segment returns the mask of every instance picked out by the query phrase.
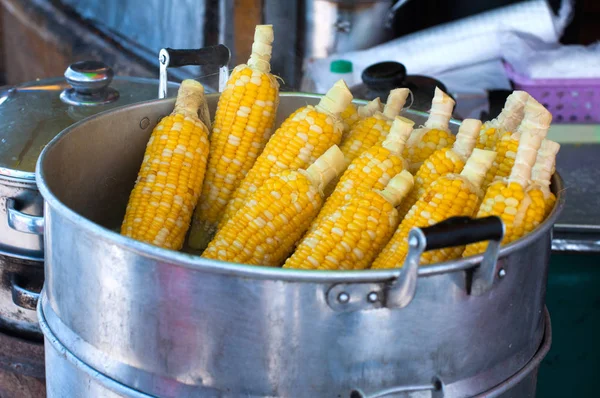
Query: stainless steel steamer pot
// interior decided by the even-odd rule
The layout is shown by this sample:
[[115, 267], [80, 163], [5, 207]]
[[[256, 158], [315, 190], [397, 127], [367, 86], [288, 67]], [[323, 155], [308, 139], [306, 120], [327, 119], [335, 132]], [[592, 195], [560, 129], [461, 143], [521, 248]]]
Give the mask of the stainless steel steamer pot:
[[[532, 359], [542, 343], [546, 283], [551, 241], [551, 229], [565, 202], [561, 178], [555, 174], [552, 188], [559, 198], [551, 216], [531, 234], [497, 251], [502, 229], [489, 220], [445, 225], [444, 229], [414, 229], [410, 259], [402, 270], [327, 272], [266, 268], [214, 261], [137, 242], [113, 232], [118, 230], [152, 127], [173, 109], [174, 100], [161, 100], [132, 105], [94, 116], [65, 130], [45, 148], [38, 162], [36, 178], [45, 202], [46, 281], [40, 306], [53, 337], [79, 360], [114, 381], [145, 394], [168, 397], [215, 396], [325, 397], [346, 396], [358, 388], [367, 395], [396, 386], [442, 384], [445, 396], [466, 397], [485, 392], [518, 372]], [[485, 255], [417, 268], [419, 256], [424, 249], [457, 244], [457, 235], [469, 240], [492, 239]], [[282, 93], [278, 116], [280, 121], [301, 105], [318, 103], [319, 95]], [[422, 125], [427, 115], [409, 110], [408, 116]], [[209, 106], [213, 115], [218, 96], [209, 95]], [[144, 128], [139, 122], [146, 119], [151, 122]], [[48, 345], [47, 357], [54, 355]], [[49, 378], [65, 376], [49, 373]]]

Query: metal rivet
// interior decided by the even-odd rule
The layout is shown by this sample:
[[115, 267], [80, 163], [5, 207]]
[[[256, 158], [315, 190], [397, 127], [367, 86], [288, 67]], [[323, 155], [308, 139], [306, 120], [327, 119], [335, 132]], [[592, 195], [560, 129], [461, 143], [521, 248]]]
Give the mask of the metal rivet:
[[374, 303], [378, 301], [379, 297], [377, 292], [370, 292], [367, 297], [367, 299], [370, 303]]
[[337, 298], [340, 303], [347, 303], [350, 299], [350, 298], [349, 294], [345, 292], [341, 292], [340, 294], [339, 292], [338, 298]]
[[149, 126], [150, 122], [148, 117], [144, 117], [140, 122], [140, 124], [139, 124], [141, 129], [145, 129]]
[[504, 268], [501, 268], [498, 273], [499, 277], [502, 278], [506, 275], [506, 272]]

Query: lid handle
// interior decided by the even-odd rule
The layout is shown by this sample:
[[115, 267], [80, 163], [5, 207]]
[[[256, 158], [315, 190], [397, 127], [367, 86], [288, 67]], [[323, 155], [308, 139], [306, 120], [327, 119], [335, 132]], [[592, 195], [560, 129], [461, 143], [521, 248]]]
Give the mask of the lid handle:
[[64, 74], [67, 83], [72, 87], [61, 92], [61, 98], [65, 103], [78, 106], [91, 106], [100, 105], [116, 101], [119, 97], [119, 93], [115, 90], [109, 87], [114, 75], [113, 70], [103, 62], [91, 60], [75, 62], [69, 66]]

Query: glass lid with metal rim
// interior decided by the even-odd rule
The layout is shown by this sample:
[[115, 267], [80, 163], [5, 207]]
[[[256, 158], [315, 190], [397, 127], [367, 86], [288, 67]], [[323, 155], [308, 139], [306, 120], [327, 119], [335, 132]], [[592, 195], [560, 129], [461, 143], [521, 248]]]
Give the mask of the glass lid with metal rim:
[[[159, 80], [130, 77], [117, 77], [113, 79], [113, 70], [99, 61], [83, 61], [72, 64], [66, 71], [64, 78], [50, 78], [22, 84], [16, 86], [0, 88], [0, 118], [2, 128], [0, 130], [0, 177], [5, 176], [21, 179], [33, 180], [37, 160], [44, 146], [65, 128], [85, 118], [110, 109], [134, 103], [158, 98]], [[178, 83], [169, 83], [168, 96], [176, 95]]]

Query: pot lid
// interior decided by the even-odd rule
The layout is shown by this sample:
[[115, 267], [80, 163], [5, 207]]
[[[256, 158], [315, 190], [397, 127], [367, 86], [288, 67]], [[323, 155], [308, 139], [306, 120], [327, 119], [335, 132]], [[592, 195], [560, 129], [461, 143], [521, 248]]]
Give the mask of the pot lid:
[[[44, 79], [15, 86], [0, 87], [0, 118], [2, 125], [0, 132], [0, 175], [23, 179], [34, 179], [36, 162], [44, 146], [60, 132], [74, 123], [93, 115], [110, 109], [134, 103], [158, 98], [159, 80], [130, 77], [113, 77], [113, 70], [103, 63], [96, 61], [82, 61], [70, 65], [63, 78]], [[168, 96], [176, 95], [178, 84], [169, 82]]]

